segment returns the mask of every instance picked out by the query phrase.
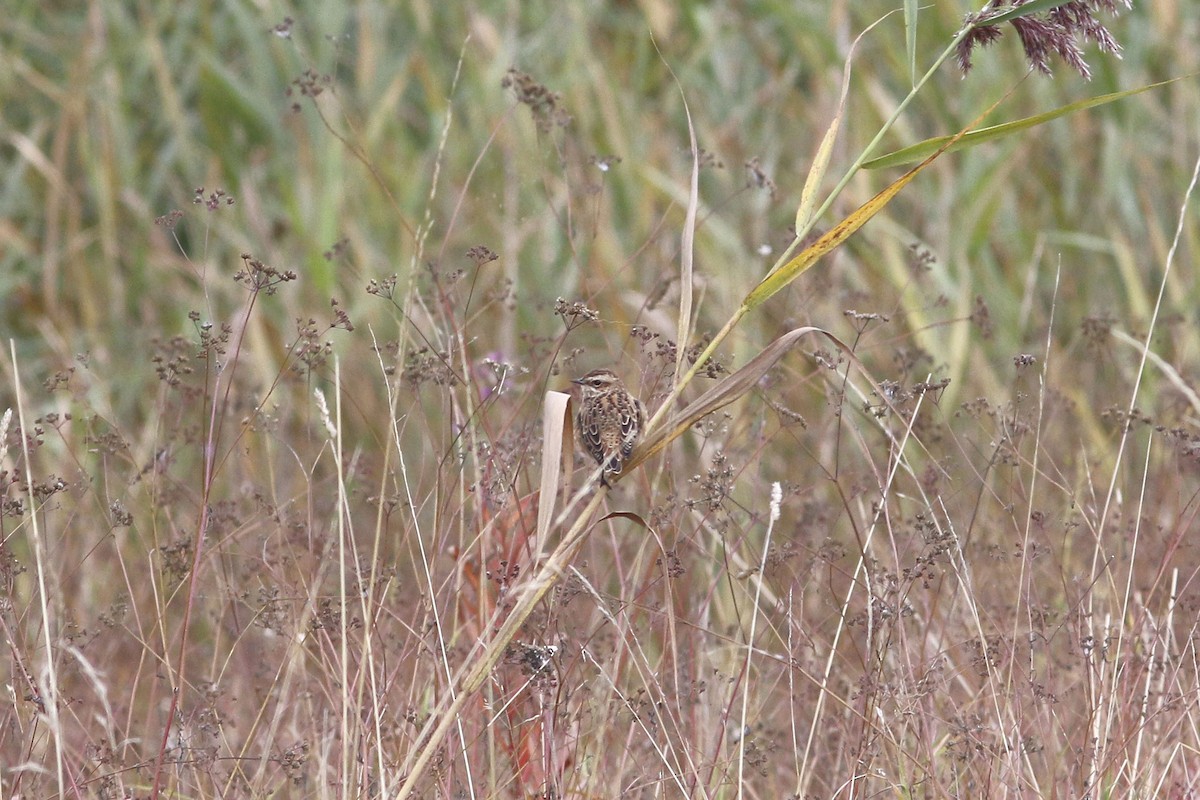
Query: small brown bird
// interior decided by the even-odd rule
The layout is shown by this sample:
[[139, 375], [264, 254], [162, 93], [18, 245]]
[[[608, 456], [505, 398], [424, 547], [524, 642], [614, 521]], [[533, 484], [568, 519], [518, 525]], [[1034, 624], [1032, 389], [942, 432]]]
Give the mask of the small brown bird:
[[600, 481], [608, 486], [607, 477], [620, 474], [642, 433], [646, 423], [646, 411], [642, 402], [628, 391], [615, 373], [607, 369], [597, 369], [572, 382], [581, 387], [581, 396], [576, 415], [576, 423], [579, 439], [585, 451], [604, 467]]

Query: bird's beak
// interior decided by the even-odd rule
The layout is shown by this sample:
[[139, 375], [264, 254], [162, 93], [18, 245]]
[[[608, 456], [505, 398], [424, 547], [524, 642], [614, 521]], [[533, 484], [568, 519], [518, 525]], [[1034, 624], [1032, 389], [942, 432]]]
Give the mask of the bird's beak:
[[577, 385], [582, 385], [583, 381], [582, 379], [572, 379], [570, 382]]

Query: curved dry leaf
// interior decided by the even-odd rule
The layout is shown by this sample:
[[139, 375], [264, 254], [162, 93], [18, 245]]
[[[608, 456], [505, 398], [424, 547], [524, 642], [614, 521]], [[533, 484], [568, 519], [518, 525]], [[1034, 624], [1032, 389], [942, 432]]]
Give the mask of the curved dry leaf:
[[647, 522], [640, 515], [633, 512], [625, 511], [610, 512], [597, 520], [597, 524], [612, 519], [626, 519], [644, 528], [649, 531], [653, 530]]
[[562, 392], [547, 391], [543, 408], [543, 441], [537, 531], [538, 541], [543, 543], [554, 516], [554, 512], [564, 466], [570, 466], [566, 461], [572, 454], [573, 427], [570, 412], [570, 395]]

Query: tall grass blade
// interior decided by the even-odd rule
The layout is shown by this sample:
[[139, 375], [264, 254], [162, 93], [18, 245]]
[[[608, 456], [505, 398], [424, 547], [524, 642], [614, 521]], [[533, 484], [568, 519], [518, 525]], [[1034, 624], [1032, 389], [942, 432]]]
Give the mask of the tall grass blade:
[[911, 84], [915, 86], [917, 81], [916, 50], [917, 28], [919, 9], [918, 0], [904, 0], [904, 13], [906, 56], [909, 68]]
[[851, 72], [851, 58], [848, 57], [844, 68], [841, 92], [837, 109], [820, 143], [802, 189], [800, 202], [795, 217], [795, 229], [799, 237], [810, 228], [818, 192], [829, 165], [833, 146], [839, 132], [845, 109]]
[[836, 141], [845, 112], [850, 82], [854, 52], [860, 42], [868, 34], [881, 22], [882, 18], [858, 35], [852, 43], [844, 65], [841, 89], [837, 110], [820, 143], [802, 189], [801, 200], [796, 213], [795, 228], [798, 237], [803, 237], [810, 229], [813, 219], [817, 193], [830, 163], [833, 145]]

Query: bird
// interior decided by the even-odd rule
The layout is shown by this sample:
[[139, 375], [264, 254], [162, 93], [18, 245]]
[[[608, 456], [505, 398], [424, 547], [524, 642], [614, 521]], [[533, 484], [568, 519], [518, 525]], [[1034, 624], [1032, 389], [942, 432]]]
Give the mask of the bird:
[[600, 479], [603, 485], [608, 486], [608, 477], [619, 475], [643, 432], [646, 424], [646, 412], [644, 404], [628, 391], [618, 376], [610, 369], [596, 369], [571, 382], [582, 388], [575, 420], [581, 446], [603, 469]]

